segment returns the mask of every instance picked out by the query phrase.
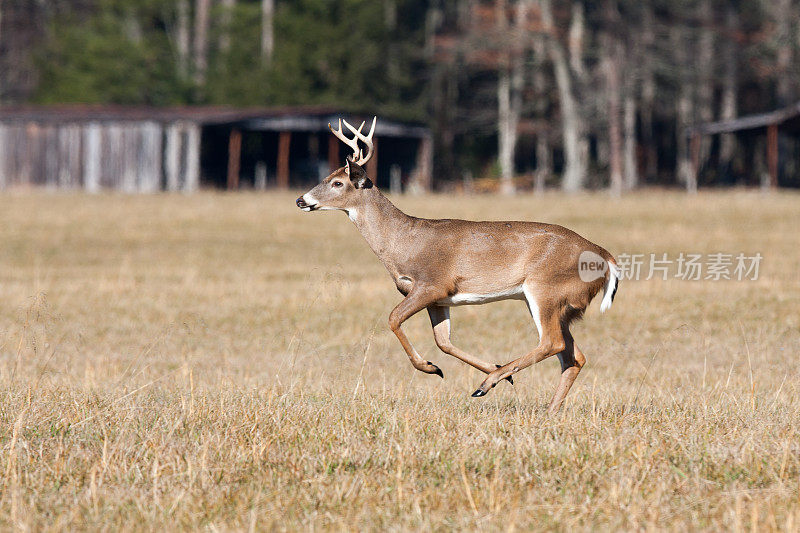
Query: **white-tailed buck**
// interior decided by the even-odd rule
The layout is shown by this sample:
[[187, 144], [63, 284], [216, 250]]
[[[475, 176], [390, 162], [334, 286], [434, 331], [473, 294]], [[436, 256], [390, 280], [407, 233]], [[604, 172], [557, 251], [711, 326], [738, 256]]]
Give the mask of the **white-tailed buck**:
[[[570, 322], [581, 316], [595, 295], [604, 288], [601, 311], [610, 308], [618, 285], [619, 272], [611, 253], [562, 226], [531, 222], [482, 222], [448, 219], [423, 219], [407, 215], [394, 206], [374, 185], [362, 167], [373, 155], [374, 118], [369, 134], [343, 121], [354, 137], [345, 136], [340, 119], [338, 129], [329, 126], [333, 134], [353, 150], [345, 165], [328, 176], [318, 185], [295, 201], [303, 211], [344, 210], [387, 269], [398, 289], [405, 297], [390, 313], [389, 324], [415, 368], [425, 373], [443, 375], [437, 366], [421, 358], [400, 327], [409, 317], [424, 309], [428, 310], [436, 343], [441, 350], [489, 375], [471, 396], [483, 396], [501, 380], [512, 380], [513, 374], [550, 356], [558, 355], [562, 371], [560, 381], [550, 406], [550, 411], [557, 411], [586, 360], [569, 331]], [[517, 298], [526, 302], [539, 334], [539, 344], [528, 353], [501, 366], [488, 363], [452, 345], [450, 338], [450, 307], [498, 301]], [[365, 155], [359, 141], [367, 148]]]

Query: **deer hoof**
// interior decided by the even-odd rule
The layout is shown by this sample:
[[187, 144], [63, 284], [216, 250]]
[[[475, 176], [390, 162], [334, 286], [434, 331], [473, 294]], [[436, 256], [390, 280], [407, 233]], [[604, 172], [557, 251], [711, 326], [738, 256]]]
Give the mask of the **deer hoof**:
[[473, 392], [471, 396], [474, 397], [481, 397], [486, 395], [486, 392], [481, 389], [478, 389], [474, 392]]
[[427, 363], [435, 368], [435, 371], [434, 371], [430, 373], [435, 374], [437, 375], [441, 378], [444, 379], [443, 373], [441, 369], [438, 367], [429, 362]]
[[[514, 376], [510, 375], [506, 378], [505, 379], [512, 385], [514, 385], [513, 377]], [[498, 369], [502, 367], [502, 365], [496, 364], [496, 368], [498, 368]]]

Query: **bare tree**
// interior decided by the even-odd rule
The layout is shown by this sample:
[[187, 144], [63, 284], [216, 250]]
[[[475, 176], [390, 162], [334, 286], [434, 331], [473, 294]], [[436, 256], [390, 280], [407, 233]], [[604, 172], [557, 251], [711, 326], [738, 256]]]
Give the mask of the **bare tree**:
[[[516, 191], [513, 180], [515, 155], [518, 138], [518, 129], [522, 105], [522, 95], [524, 79], [524, 70], [523, 56], [527, 48], [524, 29], [530, 6], [530, 0], [519, 0], [516, 7], [514, 31], [511, 33], [513, 42], [501, 44], [507, 49], [504, 59], [500, 61], [498, 79], [498, 142], [499, 162], [501, 173], [501, 193], [512, 194]], [[505, 0], [500, 0], [497, 8], [498, 32], [500, 36], [507, 35], [507, 17]]]
[[261, 51], [263, 64], [266, 65], [270, 63], [272, 57], [274, 46], [274, 29], [273, 22], [275, 5], [274, 0], [262, 0], [261, 6], [262, 20], [261, 24], [262, 28], [261, 39]]
[[[723, 70], [721, 103], [720, 116], [721, 120], [731, 120], [737, 116], [737, 100], [738, 90], [737, 86], [738, 64], [736, 45], [736, 34], [738, 30], [738, 16], [733, 5], [728, 3], [725, 10], [725, 32], [726, 36], [722, 52]], [[736, 148], [736, 137], [732, 134], [723, 134], [721, 138], [720, 153], [720, 165], [727, 172], [731, 167]]]
[[535, 192], [543, 192], [547, 181], [552, 173], [552, 162], [550, 141], [548, 128], [544, 126], [546, 122], [547, 104], [547, 82], [544, 71], [544, 67], [546, 51], [546, 43], [544, 37], [538, 32], [533, 39], [534, 68], [533, 81], [536, 116], [541, 125], [538, 129], [536, 139], [536, 157], [537, 165], [534, 184]]
[[766, 3], [771, 9], [776, 30], [774, 41], [777, 48], [776, 67], [777, 73], [777, 96], [779, 105], [789, 105], [793, 97], [793, 81], [790, 75], [790, 68], [793, 58], [793, 49], [791, 36], [792, 12], [792, 0], [776, 0]]
[[691, 125], [694, 108], [693, 85], [691, 74], [691, 68], [689, 64], [689, 45], [684, 30], [678, 26], [671, 28], [671, 41], [676, 60], [676, 65], [679, 71], [678, 88], [678, 96], [676, 104], [676, 165], [678, 182], [684, 185], [689, 193], [697, 193], [697, 177], [691, 162], [689, 140], [686, 134], [686, 128]]
[[219, 49], [224, 53], [229, 51], [231, 44], [231, 26], [234, 12], [236, 5], [236, 0], [221, 0], [221, 5], [220, 24], [221, 28], [219, 40]]
[[623, 120], [624, 128], [624, 182], [623, 187], [627, 190], [631, 190], [638, 187], [639, 178], [638, 165], [636, 155], [637, 140], [636, 139], [636, 100], [633, 87], [629, 86], [625, 89], [623, 110], [624, 116]]
[[[702, 122], [708, 122], [714, 119], [713, 105], [714, 95], [714, 62], [715, 56], [714, 52], [715, 44], [713, 27], [714, 23], [714, 18], [711, 0], [702, 0], [699, 13], [701, 26], [696, 55], [697, 62], [694, 68], [696, 75], [695, 115]], [[702, 167], [707, 161], [710, 154], [711, 144], [711, 138], [705, 137], [700, 140], [699, 152], [697, 156], [697, 164]]]
[[603, 57], [601, 65], [605, 80], [608, 123], [610, 187], [612, 195], [617, 196], [621, 194], [623, 183], [621, 131], [620, 92], [620, 64], [622, 60], [622, 48], [616, 36], [614, 26], [618, 21], [616, 0], [604, 0], [604, 30], [602, 36], [602, 43]]
[[582, 1], [574, 1], [572, 5], [572, 18], [570, 24], [568, 36], [568, 47], [570, 59], [570, 65], [577, 78], [584, 80], [586, 76], [586, 69], [584, 63], [583, 56], [585, 29], [585, 11]]
[[209, 20], [210, 0], [196, 0], [195, 6], [194, 35], [194, 45], [193, 49], [194, 55], [194, 75], [195, 83], [199, 86], [205, 82], [205, 78], [208, 62], [208, 32]]
[[658, 167], [658, 152], [655, 141], [654, 122], [653, 118], [655, 105], [656, 88], [654, 58], [655, 28], [653, 9], [649, 2], [645, 2], [642, 7], [642, 25], [640, 49], [641, 53], [641, 59], [639, 63], [641, 70], [641, 86], [640, 109], [642, 142], [644, 149], [644, 176], [649, 180], [656, 178]]
[[177, 62], [179, 72], [185, 76], [189, 74], [190, 42], [190, 10], [188, 0], [178, 0], [176, 4], [176, 13], [175, 44], [177, 52]]
[[618, 40], [619, 52], [623, 57], [625, 71], [622, 77], [623, 122], [623, 189], [630, 190], [638, 188], [639, 172], [637, 157], [637, 91], [639, 87], [644, 56], [648, 53], [642, 45], [641, 26], [636, 30], [628, 33], [627, 38], [621, 36]]
[[580, 106], [576, 97], [572, 74], [565, 50], [557, 36], [553, 19], [551, 0], [540, 0], [543, 29], [548, 36], [547, 43], [547, 50], [553, 65], [561, 110], [562, 130], [566, 163], [562, 183], [563, 189], [567, 191], [576, 191], [584, 188], [588, 167], [588, 140], [586, 136], [584, 120]]

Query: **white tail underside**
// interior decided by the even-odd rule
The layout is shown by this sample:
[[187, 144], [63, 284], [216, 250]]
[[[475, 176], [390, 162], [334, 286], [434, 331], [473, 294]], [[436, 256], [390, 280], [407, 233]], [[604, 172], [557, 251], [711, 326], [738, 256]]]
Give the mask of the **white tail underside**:
[[610, 308], [613, 302], [613, 298], [616, 290], [619, 278], [619, 270], [615, 263], [608, 262], [609, 272], [608, 278], [606, 281], [604, 289], [604, 295], [601, 304], [600, 312], [604, 312]]

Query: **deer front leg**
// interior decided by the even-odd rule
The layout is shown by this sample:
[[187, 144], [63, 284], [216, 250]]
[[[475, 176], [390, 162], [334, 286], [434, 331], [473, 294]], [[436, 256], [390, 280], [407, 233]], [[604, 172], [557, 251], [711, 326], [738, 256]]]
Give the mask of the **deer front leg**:
[[440, 368], [432, 363], [421, 358], [410, 342], [401, 328], [402, 323], [415, 314], [446, 295], [441, 295], [434, 291], [415, 287], [406, 297], [404, 300], [393, 309], [389, 317], [389, 327], [397, 337], [407, 354], [411, 363], [416, 369], [429, 374], [436, 374], [443, 378], [443, 374]]
[[[427, 307], [433, 330], [435, 342], [441, 351], [456, 358], [481, 371], [488, 374], [500, 367], [500, 365], [494, 365], [487, 363], [476, 357], [456, 347], [451, 343], [450, 336], [451, 329], [450, 314], [450, 308], [445, 306], [432, 305]], [[513, 379], [510, 375], [507, 379], [513, 385]]]

